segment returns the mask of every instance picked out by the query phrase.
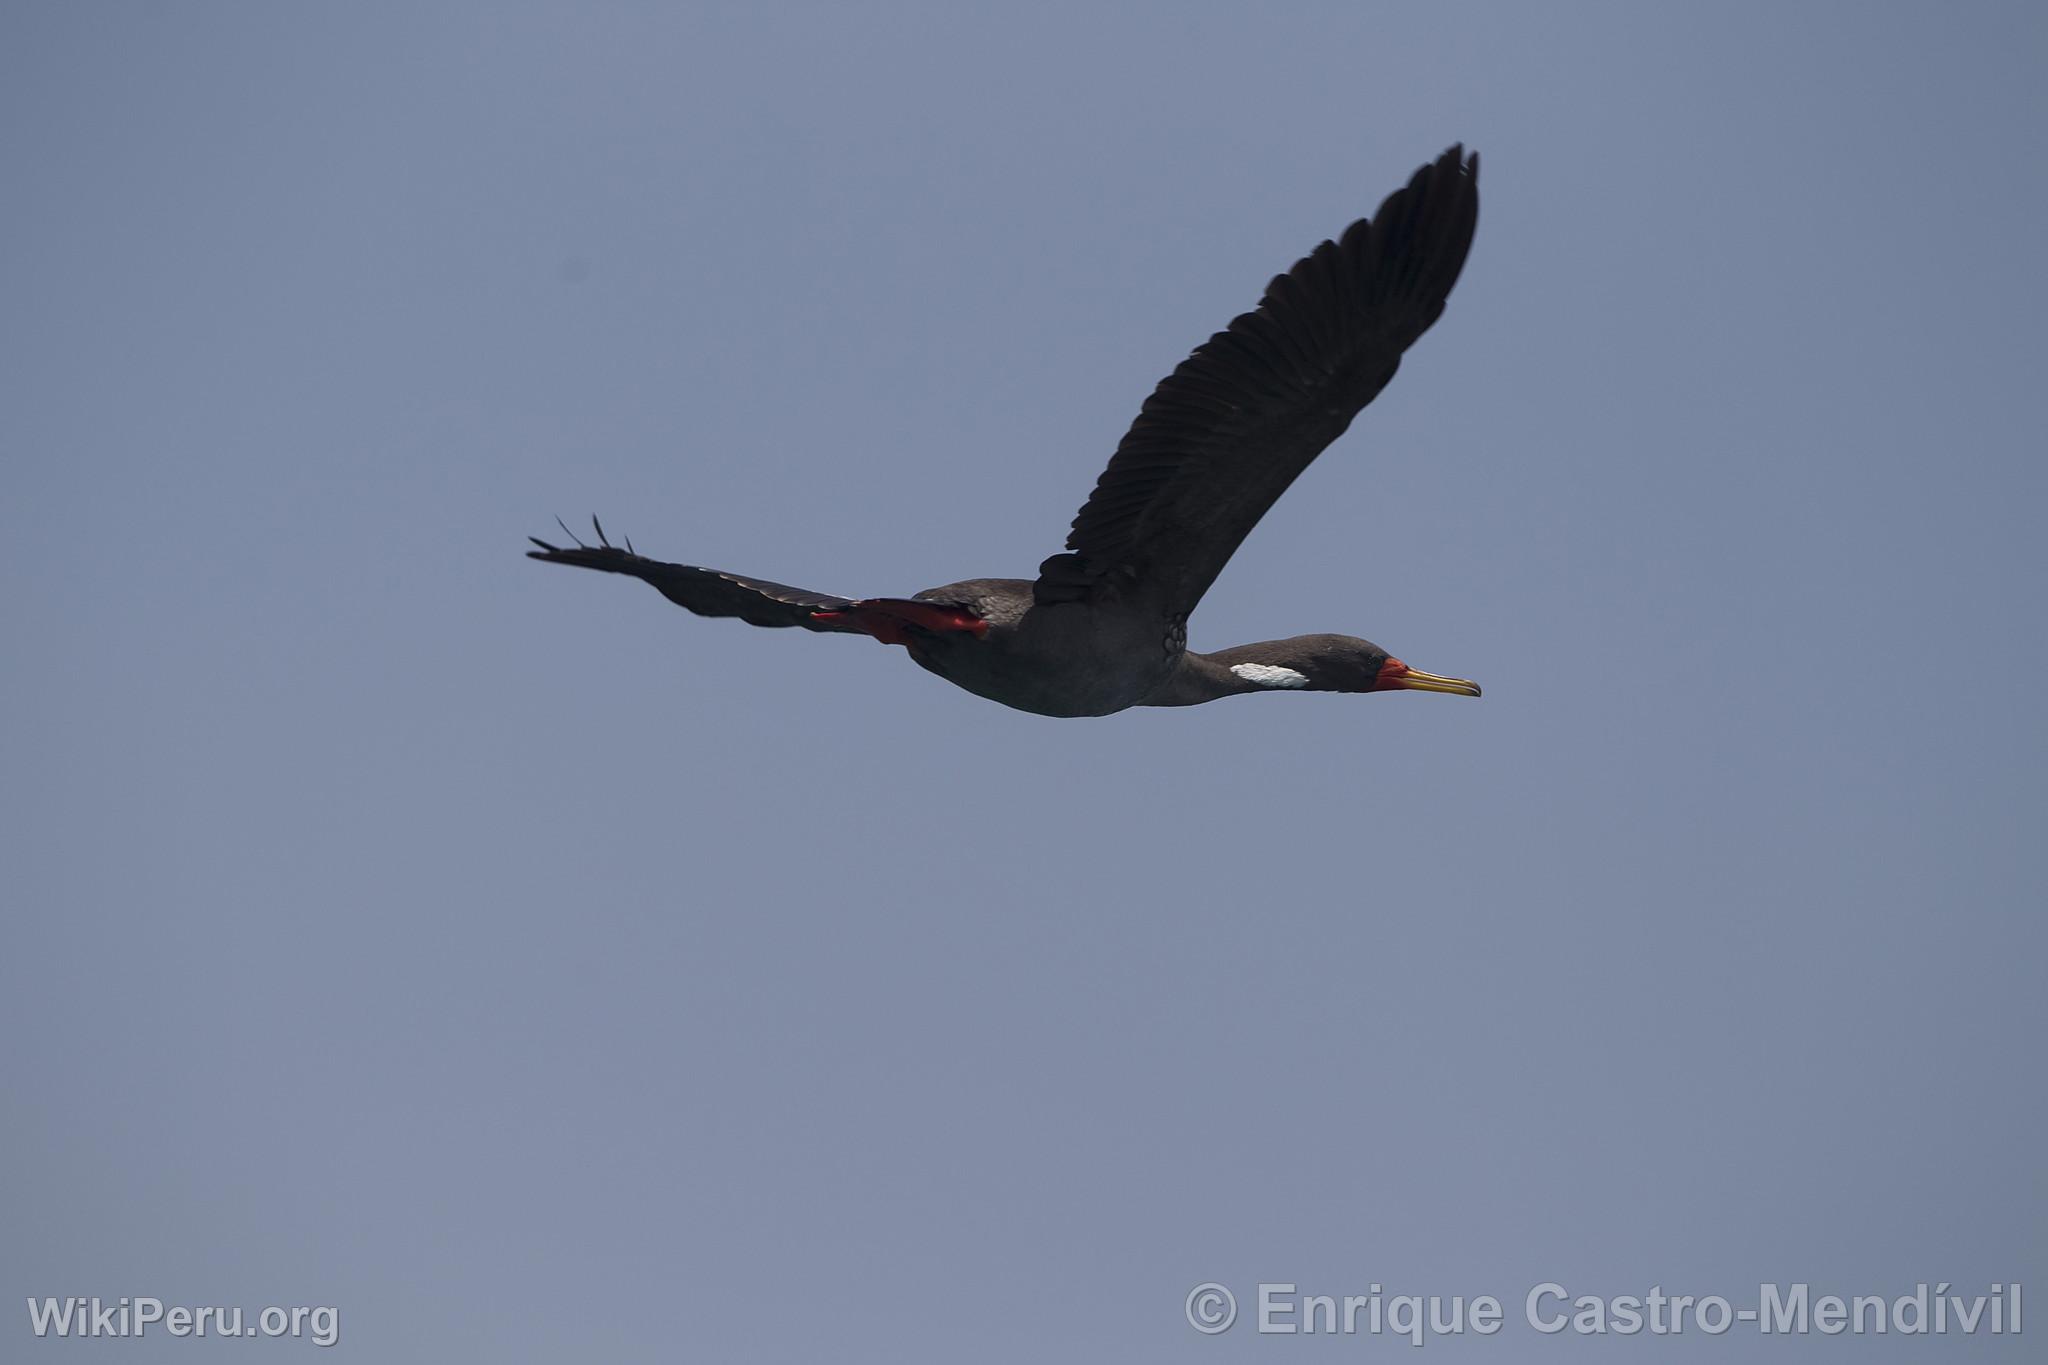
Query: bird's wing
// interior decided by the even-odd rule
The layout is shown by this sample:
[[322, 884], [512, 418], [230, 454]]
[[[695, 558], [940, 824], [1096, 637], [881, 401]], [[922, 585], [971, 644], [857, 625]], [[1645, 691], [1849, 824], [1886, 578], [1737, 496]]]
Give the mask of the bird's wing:
[[1262, 515], [1393, 377], [1404, 350], [1436, 321], [1465, 260], [1476, 225], [1478, 157], [1453, 146], [1334, 242], [1326, 241], [1269, 285], [1261, 303], [1194, 351], [1150, 396], [1072, 525], [1066, 551], [1043, 563], [1033, 594], [1038, 603], [1134, 598], [1175, 617], [1191, 610]]
[[562, 548], [530, 537], [538, 548], [528, 556], [549, 563], [566, 564], [636, 577], [650, 584], [673, 602], [700, 616], [731, 617], [762, 627], [798, 627], [821, 632], [851, 632], [858, 629], [843, 618], [819, 619], [814, 613], [837, 613], [855, 605], [853, 600], [715, 570], [654, 560], [633, 553], [630, 543], [623, 549], [610, 545], [600, 525], [597, 529], [600, 545], [592, 547], [579, 542], [572, 548]]

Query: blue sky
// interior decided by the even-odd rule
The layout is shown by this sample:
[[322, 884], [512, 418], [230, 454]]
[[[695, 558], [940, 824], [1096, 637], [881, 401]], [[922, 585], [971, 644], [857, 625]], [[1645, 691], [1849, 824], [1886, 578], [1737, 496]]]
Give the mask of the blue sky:
[[[1849, 1294], [2048, 1281], [2042, 1162], [2042, 641], [2043, 19], [2024, 5], [749, 7], [446, 5], [11, 6], [0, 20], [0, 266], [6, 671], [5, 1186], [0, 1278], [11, 1293], [340, 1307], [342, 1350], [365, 1359], [1327, 1360], [1391, 1342], [1192, 1332], [1182, 1302], [1195, 1283], [1501, 1297], [1502, 1335], [1432, 1341], [1427, 1359], [1835, 1359], [1824, 1339], [1538, 1337], [1516, 1319], [1528, 1287], [1753, 1296], [1760, 1280]], [[1197, 649], [1320, 630], [1366, 635], [1421, 668], [1481, 680], [1485, 698], [1281, 696], [1051, 722], [977, 701], [870, 643], [693, 619], [637, 585], [525, 562], [523, 537], [596, 512], [649, 553], [859, 596], [1033, 570], [1063, 531], [1150, 385], [1294, 259], [1460, 139], [1483, 153], [1479, 238], [1448, 311], [1393, 384], [1253, 534], [1189, 627]], [[40, 1343], [16, 1320], [10, 1358], [156, 1359], [166, 1342]], [[1943, 1340], [1944, 1360], [2021, 1360], [2027, 1336]], [[1858, 1359], [1922, 1360], [1927, 1341], [1863, 1338]]]

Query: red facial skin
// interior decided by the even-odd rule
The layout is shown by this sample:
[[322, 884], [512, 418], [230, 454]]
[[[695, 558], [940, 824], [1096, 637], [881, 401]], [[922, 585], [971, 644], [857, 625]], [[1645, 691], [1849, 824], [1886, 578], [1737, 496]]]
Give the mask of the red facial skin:
[[988, 621], [960, 609], [898, 599], [874, 599], [860, 602], [843, 611], [813, 612], [813, 619], [824, 621], [845, 620], [855, 628], [888, 645], [909, 645], [914, 638], [908, 628], [913, 626], [933, 633], [966, 632], [978, 637], [985, 635], [988, 629]]
[[1391, 690], [1402, 689], [1407, 686], [1405, 679], [1410, 670], [1409, 666], [1397, 658], [1389, 657], [1382, 665], [1377, 675], [1374, 690]]

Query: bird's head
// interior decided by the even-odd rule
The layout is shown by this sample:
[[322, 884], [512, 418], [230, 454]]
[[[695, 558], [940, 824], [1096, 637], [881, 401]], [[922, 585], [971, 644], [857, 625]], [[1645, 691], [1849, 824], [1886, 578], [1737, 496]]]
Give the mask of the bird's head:
[[1320, 633], [1238, 647], [1211, 656], [1239, 679], [1257, 689], [1327, 691], [1354, 693], [1400, 690], [1421, 690], [1475, 697], [1482, 695], [1477, 683], [1416, 670], [1371, 642], [1355, 637]]

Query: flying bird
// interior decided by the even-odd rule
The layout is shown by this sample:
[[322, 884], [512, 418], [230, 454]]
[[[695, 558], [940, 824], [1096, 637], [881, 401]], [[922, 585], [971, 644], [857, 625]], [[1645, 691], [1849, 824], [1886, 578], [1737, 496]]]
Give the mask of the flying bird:
[[1041, 563], [1036, 579], [973, 578], [901, 597], [847, 598], [707, 568], [657, 561], [611, 543], [593, 517], [598, 544], [561, 547], [533, 538], [535, 559], [637, 577], [694, 614], [823, 633], [858, 634], [905, 648], [914, 663], [967, 691], [1020, 710], [1056, 717], [1101, 716], [1136, 706], [1181, 706], [1267, 691], [1376, 692], [1411, 689], [1478, 697], [1477, 684], [1416, 670], [1363, 638], [1319, 633], [1201, 653], [1186, 648], [1186, 622], [1210, 585], [1264, 513], [1393, 377], [1406, 350], [1437, 320], [1465, 261], [1476, 225], [1478, 157], [1454, 145], [1335, 241], [1325, 241], [1269, 285], [1261, 302], [1195, 350], [1151, 394], [1073, 522], [1064, 550]]

